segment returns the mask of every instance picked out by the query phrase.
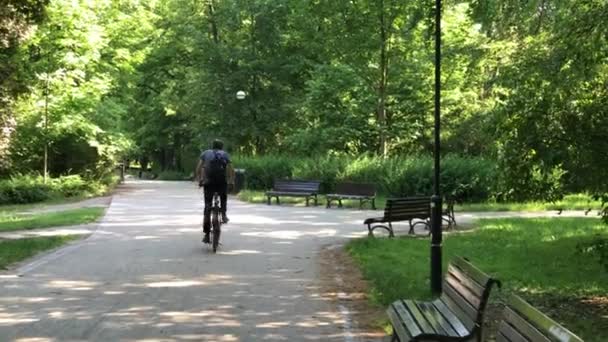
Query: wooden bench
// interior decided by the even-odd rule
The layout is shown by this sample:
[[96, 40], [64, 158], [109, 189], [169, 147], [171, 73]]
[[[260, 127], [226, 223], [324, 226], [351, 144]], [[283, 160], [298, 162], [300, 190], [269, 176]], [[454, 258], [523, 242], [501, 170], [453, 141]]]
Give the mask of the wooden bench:
[[[363, 221], [368, 228], [369, 235], [373, 237], [373, 231], [379, 227], [388, 231], [390, 237], [394, 237], [392, 222], [405, 221], [409, 221], [410, 228], [408, 234], [415, 234], [414, 226], [422, 224], [430, 234], [430, 197], [407, 197], [405, 198], [392, 198], [387, 200], [383, 217], [369, 218]], [[418, 219], [421, 221], [413, 222], [414, 219]]]
[[490, 277], [478, 269], [465, 259], [457, 257], [450, 264], [444, 279], [442, 295], [436, 300], [429, 302], [425, 302], [410, 300], [399, 300], [392, 303], [387, 310], [393, 329], [392, 341], [481, 341], [482, 335], [483, 317], [492, 286], [496, 283], [500, 288], [500, 282]]
[[266, 192], [268, 206], [270, 205], [272, 196], [276, 198], [276, 203], [280, 205], [279, 196], [306, 197], [306, 206], [309, 206], [309, 199], [314, 197], [314, 205], [317, 206], [317, 195], [319, 191], [320, 183], [319, 181], [300, 180], [275, 180], [274, 185], [272, 190]]
[[375, 205], [376, 187], [372, 184], [343, 182], [337, 184], [335, 193], [326, 195], [327, 203], [326, 207], [330, 209], [332, 201], [338, 201], [338, 206], [342, 208], [342, 199], [358, 199], [360, 202], [360, 208], [362, 208], [364, 202], [370, 202], [372, 209], [376, 209]]
[[516, 295], [511, 295], [510, 299], [503, 312], [496, 337], [497, 342], [538, 342], [543, 341], [578, 342], [582, 342], [583, 340], [535, 308]]

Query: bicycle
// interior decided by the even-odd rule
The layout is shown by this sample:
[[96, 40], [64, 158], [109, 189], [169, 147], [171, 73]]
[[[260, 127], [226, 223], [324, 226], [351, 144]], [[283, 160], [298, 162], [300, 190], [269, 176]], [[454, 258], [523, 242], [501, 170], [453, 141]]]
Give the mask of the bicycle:
[[212, 245], [213, 252], [216, 253], [221, 233], [221, 227], [222, 221], [220, 217], [221, 212], [220, 211], [220, 197], [218, 192], [215, 192], [213, 196], [213, 206], [211, 207], [210, 218], [211, 224], [210, 237], [210, 241]]

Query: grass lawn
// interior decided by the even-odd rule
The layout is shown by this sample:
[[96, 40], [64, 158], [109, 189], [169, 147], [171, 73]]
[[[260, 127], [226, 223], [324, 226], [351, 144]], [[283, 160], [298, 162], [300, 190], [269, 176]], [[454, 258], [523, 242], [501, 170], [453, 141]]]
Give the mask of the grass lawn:
[[95, 207], [93, 208], [84, 208], [57, 212], [28, 215], [17, 215], [9, 213], [0, 213], [0, 231], [10, 231], [43, 228], [74, 225], [90, 223], [96, 221], [103, 215], [105, 208]]
[[33, 256], [40, 252], [58, 247], [73, 240], [78, 239], [78, 236], [55, 236], [53, 237], [30, 238], [26, 239], [8, 240], [0, 241], [0, 269], [6, 269], [7, 266], [11, 264]]
[[[502, 281], [503, 291], [495, 291], [494, 300], [503, 298], [511, 292], [515, 292], [580, 336], [586, 341], [608, 341], [608, 270], [601, 265], [596, 255], [580, 252], [578, 246], [590, 242], [599, 235], [608, 239], [608, 228], [597, 219], [552, 218], [548, 219], [495, 219], [478, 221], [478, 230], [444, 235], [444, 268], [453, 256], [467, 256], [473, 264]], [[364, 274], [371, 284], [371, 299], [375, 304], [384, 306], [399, 298], [430, 299], [429, 280], [429, 239], [404, 237], [395, 239], [355, 239], [346, 248], [362, 268]]]
[[66, 204], [78, 202], [94, 197], [95, 196], [87, 196], [83, 195], [81, 196], [65, 197], [48, 199], [48, 200], [40, 202], [27, 204], [0, 205], [0, 214], [9, 212], [24, 211], [50, 205]]
[[[502, 203], [489, 202], [479, 203], [471, 203], [457, 204], [454, 211], [461, 212], [512, 211], [535, 211], [556, 210], [560, 208], [566, 210], [586, 210], [590, 208], [596, 210], [601, 209], [601, 202], [592, 200], [590, 196], [585, 194], [566, 195], [563, 200], [551, 203], [547, 202]], [[244, 201], [255, 203], [266, 203], [267, 199], [264, 195], [265, 191], [243, 190], [238, 194], [238, 198]], [[280, 197], [281, 204], [305, 205], [305, 198], [295, 197]], [[376, 207], [381, 210], [384, 208], [386, 201], [386, 196], [382, 195], [378, 195], [376, 199]], [[345, 208], [359, 208], [359, 201], [351, 200], [344, 200], [343, 203]], [[319, 205], [325, 206], [326, 202], [325, 196], [319, 194]], [[366, 204], [364, 208], [368, 209], [371, 207]], [[273, 204], [275, 203], [273, 198]]]

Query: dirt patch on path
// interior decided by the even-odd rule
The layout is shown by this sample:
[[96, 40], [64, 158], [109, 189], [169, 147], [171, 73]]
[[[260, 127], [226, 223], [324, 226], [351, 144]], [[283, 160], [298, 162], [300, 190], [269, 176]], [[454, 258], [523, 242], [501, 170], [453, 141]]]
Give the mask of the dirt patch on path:
[[387, 320], [383, 308], [374, 306], [369, 302], [368, 293], [369, 286], [358, 267], [345, 250], [343, 245], [331, 245], [323, 247], [318, 256], [321, 292], [324, 298], [333, 302], [345, 319], [344, 329], [348, 335], [352, 337], [354, 341], [385, 341], [389, 339], [380, 326]]

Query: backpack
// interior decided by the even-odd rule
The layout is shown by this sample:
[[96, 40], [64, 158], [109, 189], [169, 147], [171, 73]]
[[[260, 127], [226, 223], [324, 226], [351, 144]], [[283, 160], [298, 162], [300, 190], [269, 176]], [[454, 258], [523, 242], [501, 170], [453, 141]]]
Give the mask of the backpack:
[[209, 183], [222, 183], [226, 182], [226, 172], [227, 162], [223, 156], [217, 151], [214, 151], [214, 159], [210, 160], [208, 165], [205, 169], [206, 173], [206, 178]]

